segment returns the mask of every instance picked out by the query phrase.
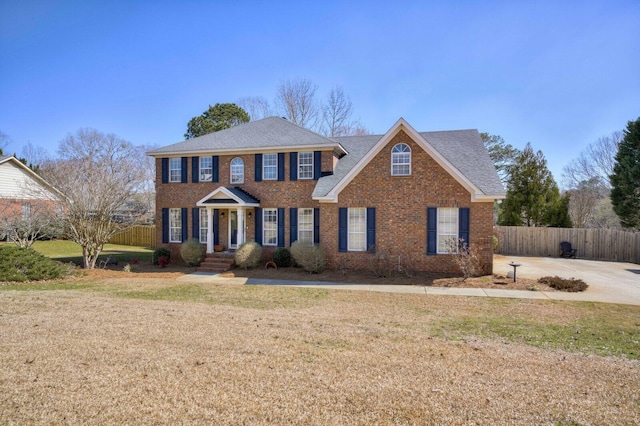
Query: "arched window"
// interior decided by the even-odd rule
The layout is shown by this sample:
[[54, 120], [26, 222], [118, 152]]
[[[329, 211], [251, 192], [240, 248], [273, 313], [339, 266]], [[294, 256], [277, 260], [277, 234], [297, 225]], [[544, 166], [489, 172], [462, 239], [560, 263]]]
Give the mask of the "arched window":
[[391, 174], [394, 176], [407, 176], [411, 174], [411, 150], [409, 146], [403, 143], [395, 145], [392, 149], [391, 154]]
[[240, 158], [235, 158], [231, 161], [230, 168], [230, 182], [233, 184], [239, 184], [244, 183], [244, 161]]

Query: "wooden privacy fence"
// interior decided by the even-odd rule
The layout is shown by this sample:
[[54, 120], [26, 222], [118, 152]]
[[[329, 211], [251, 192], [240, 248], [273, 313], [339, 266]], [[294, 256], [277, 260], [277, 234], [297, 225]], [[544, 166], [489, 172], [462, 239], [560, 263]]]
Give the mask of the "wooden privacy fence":
[[110, 239], [109, 243], [144, 247], [155, 247], [156, 241], [155, 225], [145, 226], [147, 225], [138, 225], [130, 228], [115, 235]]
[[500, 236], [501, 244], [497, 253], [505, 255], [530, 256], [558, 256], [560, 252], [560, 242], [567, 241], [571, 243], [572, 247], [578, 250], [577, 257], [586, 259], [628, 262], [640, 264], [640, 233], [608, 229], [560, 228], [532, 227], [502, 226], [495, 226], [496, 230]]

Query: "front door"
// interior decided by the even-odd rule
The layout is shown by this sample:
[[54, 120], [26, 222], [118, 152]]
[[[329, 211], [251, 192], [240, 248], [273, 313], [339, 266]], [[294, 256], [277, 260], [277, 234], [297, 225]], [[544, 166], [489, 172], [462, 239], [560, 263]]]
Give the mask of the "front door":
[[237, 247], [238, 220], [238, 215], [237, 210], [230, 210], [229, 215], [229, 249], [236, 249]]

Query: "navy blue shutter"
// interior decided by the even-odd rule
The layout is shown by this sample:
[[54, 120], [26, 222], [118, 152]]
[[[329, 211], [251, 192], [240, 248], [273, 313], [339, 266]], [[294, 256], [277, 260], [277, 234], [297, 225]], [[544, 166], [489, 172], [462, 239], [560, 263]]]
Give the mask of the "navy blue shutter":
[[298, 153], [296, 152], [290, 152], [290, 181], [296, 181], [297, 179], [297, 165]]
[[262, 209], [260, 208], [255, 208], [255, 240], [258, 244], [262, 245]]
[[283, 153], [278, 153], [277, 155], [277, 159], [278, 181], [284, 181], [285, 179], [285, 154]]
[[314, 234], [314, 244], [319, 244], [320, 242], [320, 221], [319, 208], [314, 208], [313, 216]]
[[468, 248], [469, 242], [469, 237], [470, 215], [470, 208], [459, 208], [459, 239], [464, 240]]
[[313, 167], [314, 173], [314, 180], [318, 180], [321, 176], [321, 151], [314, 151], [314, 160]]
[[437, 255], [437, 208], [433, 207], [428, 207], [427, 210], [427, 255]]
[[195, 207], [197, 208], [192, 208], [192, 234], [193, 238], [200, 239], [200, 226], [199, 222], [200, 208]]
[[193, 157], [192, 158], [192, 182], [194, 183], [198, 183], [199, 181], [199, 157], [195, 156]]
[[298, 236], [298, 209], [296, 208], [290, 208], [290, 243], [291, 245], [297, 240]]
[[188, 157], [182, 157], [181, 160], [181, 183], [187, 183], [188, 179]]
[[165, 184], [169, 182], [169, 159], [167, 158], [162, 158], [161, 161], [161, 167], [162, 183]]
[[347, 236], [348, 208], [339, 208], [339, 222], [338, 226], [339, 238], [339, 252], [347, 252]]
[[181, 217], [182, 225], [181, 223], [182, 233], [182, 242], [185, 242], [188, 238], [188, 208], [182, 208], [181, 211]]
[[169, 241], [169, 209], [167, 208], [162, 208], [162, 243], [168, 243]]
[[255, 181], [258, 182], [262, 181], [262, 154], [255, 154]]
[[219, 180], [219, 156], [215, 155], [217, 156], [212, 156], [212, 182], [218, 182]]
[[367, 208], [366, 213], [366, 222], [367, 233], [366, 237], [367, 251], [371, 253], [376, 253], [376, 246], [376, 208]]
[[219, 235], [219, 211], [218, 209], [214, 209], [213, 216], [213, 223], [214, 241], [214, 245], [218, 245], [220, 244]]
[[285, 219], [284, 208], [277, 208], [277, 247], [285, 247], [285, 237], [284, 239], [285, 231]]

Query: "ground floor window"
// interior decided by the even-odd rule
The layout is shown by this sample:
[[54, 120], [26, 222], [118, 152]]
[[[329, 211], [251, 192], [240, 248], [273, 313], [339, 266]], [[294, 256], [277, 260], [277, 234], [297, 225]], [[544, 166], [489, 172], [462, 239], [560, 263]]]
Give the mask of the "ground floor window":
[[264, 208], [263, 211], [263, 245], [277, 245], [277, 230], [278, 226], [277, 217], [277, 208]]
[[437, 227], [437, 250], [438, 254], [456, 253], [458, 246], [458, 208], [438, 208], [437, 213], [438, 218]]
[[204, 244], [208, 243], [208, 234], [209, 228], [208, 217], [208, 213], [206, 208], [201, 208], [199, 212], [200, 215], [199, 219], [200, 231], [199, 229], [200, 242]]
[[170, 235], [169, 242], [175, 243], [176, 242], [182, 242], [182, 209], [178, 208], [173, 208], [169, 210], [169, 225]]
[[313, 220], [314, 212], [313, 208], [302, 208], [298, 210], [298, 240], [302, 242], [309, 243], [314, 243], [314, 237], [313, 233], [314, 225]]
[[366, 208], [348, 208], [348, 251], [366, 251], [367, 247], [366, 246], [367, 242], [366, 235], [367, 228], [366, 223]]

